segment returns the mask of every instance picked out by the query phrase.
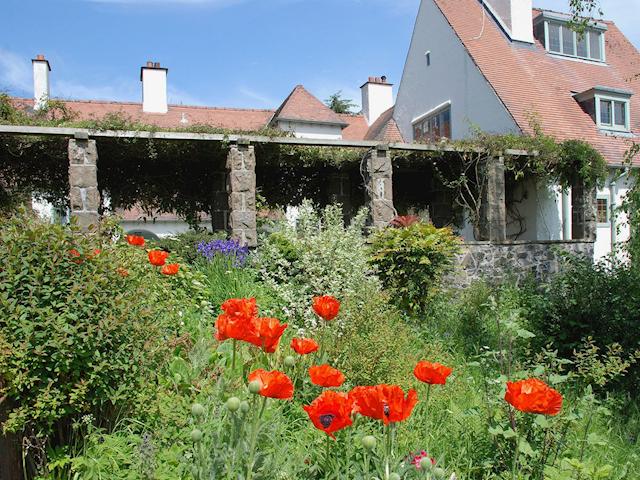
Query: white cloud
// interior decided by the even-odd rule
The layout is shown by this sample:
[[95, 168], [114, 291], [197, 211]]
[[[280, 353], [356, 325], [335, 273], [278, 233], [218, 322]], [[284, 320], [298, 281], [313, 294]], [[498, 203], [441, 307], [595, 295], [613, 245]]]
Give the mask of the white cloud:
[[5, 89], [24, 95], [32, 91], [33, 87], [31, 66], [28, 57], [20, 56], [13, 52], [0, 48], [0, 90]]

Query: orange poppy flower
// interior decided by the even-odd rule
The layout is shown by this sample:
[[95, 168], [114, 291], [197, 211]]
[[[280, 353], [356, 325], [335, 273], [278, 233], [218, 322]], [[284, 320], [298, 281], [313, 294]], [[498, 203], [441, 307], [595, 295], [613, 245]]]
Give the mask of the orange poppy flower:
[[334, 432], [338, 431], [352, 425], [351, 415], [353, 407], [353, 401], [347, 394], [343, 393], [326, 390], [308, 406], [303, 406], [314, 426], [323, 431], [332, 438], [335, 439]]
[[120, 267], [116, 270], [119, 275], [123, 277], [128, 277], [129, 275], [129, 271], [126, 269], [122, 267]]
[[219, 341], [224, 341], [230, 338], [238, 340], [248, 341], [255, 340], [258, 336], [257, 328], [255, 320], [258, 312], [255, 298], [250, 299], [230, 299], [223, 303], [221, 308], [225, 312], [220, 315], [216, 321], [216, 339]]
[[349, 394], [350, 398], [354, 401], [354, 407], [357, 412], [364, 416], [376, 419], [381, 420], [386, 424], [403, 421], [409, 417], [418, 400], [416, 390], [410, 389], [406, 397], [403, 391], [399, 386], [389, 385], [378, 385], [370, 387], [356, 387]]
[[290, 345], [295, 352], [301, 355], [306, 355], [318, 351], [319, 347], [318, 343], [314, 339], [298, 338], [293, 338]]
[[345, 382], [345, 376], [338, 370], [327, 365], [322, 365], [320, 366], [314, 366], [309, 369], [309, 373], [312, 383], [318, 386], [327, 388], [330, 387], [339, 387]]
[[293, 398], [294, 387], [290, 378], [285, 374], [277, 370], [269, 372], [262, 369], [258, 369], [250, 374], [248, 378], [249, 383], [254, 381], [258, 381], [261, 384], [260, 395], [265, 397], [279, 399], [289, 399]]
[[159, 267], [164, 266], [169, 255], [169, 253], [165, 251], [161, 250], [152, 250], [148, 252], [148, 258], [150, 263], [155, 266]]
[[144, 237], [135, 235], [126, 235], [126, 240], [130, 245], [143, 247], [145, 245], [145, 241]]
[[505, 400], [518, 410], [527, 413], [541, 414], [554, 416], [560, 412], [563, 401], [562, 395], [557, 391], [550, 387], [540, 380], [533, 378], [516, 382], [507, 382], [507, 390], [505, 396]]
[[315, 313], [326, 321], [330, 321], [336, 318], [339, 312], [340, 307], [340, 303], [335, 297], [331, 296], [323, 296], [319, 297], [314, 297], [312, 307]]
[[279, 320], [274, 318], [260, 318], [253, 320], [256, 335], [255, 338], [247, 338], [246, 340], [255, 345], [263, 349], [267, 353], [274, 353], [277, 349], [281, 338], [288, 324], [281, 324]]
[[421, 361], [416, 366], [414, 370], [414, 374], [417, 379], [425, 383], [443, 385], [445, 384], [448, 376], [452, 373], [452, 369], [438, 363], [432, 363], [425, 361]]
[[161, 270], [161, 273], [165, 275], [171, 275], [169, 276], [175, 275], [178, 273], [179, 269], [179, 264], [170, 264], [168, 265], [164, 265]]

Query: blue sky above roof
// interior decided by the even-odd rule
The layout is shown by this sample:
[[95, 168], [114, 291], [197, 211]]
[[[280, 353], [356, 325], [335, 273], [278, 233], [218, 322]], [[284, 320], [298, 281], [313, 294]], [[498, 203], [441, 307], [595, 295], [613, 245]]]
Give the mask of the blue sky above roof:
[[[359, 102], [359, 87], [368, 77], [386, 75], [395, 85], [399, 82], [420, 0], [26, 0], [3, 0], [3, 30], [0, 34], [0, 90], [27, 97], [32, 96], [31, 59], [38, 53], [45, 54], [52, 64], [52, 96], [65, 98], [140, 101], [139, 67], [148, 60], [158, 61], [169, 69], [169, 99], [171, 103], [275, 109], [298, 83], [322, 99], [339, 90]], [[614, 20], [636, 46], [640, 45], [640, 3], [627, 0], [601, 0], [605, 18]], [[536, 0], [534, 6], [567, 11], [568, 0]]]

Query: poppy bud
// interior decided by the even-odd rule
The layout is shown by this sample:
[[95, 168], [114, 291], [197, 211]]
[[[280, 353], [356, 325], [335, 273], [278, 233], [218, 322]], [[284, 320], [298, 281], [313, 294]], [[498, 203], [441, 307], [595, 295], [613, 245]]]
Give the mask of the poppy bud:
[[194, 429], [191, 433], [191, 439], [193, 443], [198, 443], [202, 440], [203, 436], [203, 435], [202, 431], [198, 429]]
[[401, 480], [401, 479], [400, 475], [394, 472], [390, 474], [389, 479], [390, 480]]
[[419, 463], [420, 469], [427, 470], [431, 469], [432, 465], [433, 465], [431, 460], [429, 457], [425, 457], [421, 459]]
[[295, 366], [295, 358], [292, 356], [287, 356], [286, 358], [285, 356], [284, 362], [285, 366], [289, 367], [290, 368], [294, 366]]
[[191, 408], [191, 410], [192, 416], [196, 417], [200, 417], [204, 415], [205, 413], [205, 409], [203, 405], [199, 403], [194, 403]]
[[233, 413], [238, 411], [241, 405], [241, 402], [239, 398], [235, 397], [231, 397], [227, 400], [226, 404], [226, 407], [229, 411]]
[[262, 383], [260, 381], [254, 380], [249, 383], [248, 388], [251, 394], [257, 394], [261, 391], [262, 387]]
[[444, 479], [446, 473], [443, 468], [436, 467], [435, 469], [434, 467], [433, 473], [436, 479]]
[[241, 412], [246, 414], [249, 411], [250, 407], [249, 403], [246, 401], [242, 401], [240, 404], [240, 410]]
[[365, 449], [369, 450], [373, 450], [376, 446], [377, 441], [375, 437], [370, 435], [369, 435], [362, 437], [362, 444]]

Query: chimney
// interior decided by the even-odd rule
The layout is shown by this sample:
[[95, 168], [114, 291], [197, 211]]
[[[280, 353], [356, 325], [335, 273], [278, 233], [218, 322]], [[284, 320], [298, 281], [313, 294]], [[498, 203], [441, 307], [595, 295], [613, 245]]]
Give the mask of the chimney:
[[380, 116], [383, 113], [394, 105], [393, 94], [393, 85], [387, 82], [387, 78], [383, 76], [381, 77], [369, 77], [369, 80], [361, 87], [362, 97], [362, 110], [368, 125], [373, 124]]
[[148, 61], [145, 66], [141, 67], [141, 72], [140, 77], [142, 84], [143, 112], [148, 113], [158, 113], [163, 114], [168, 112], [167, 91], [167, 75], [168, 69], [161, 67], [160, 63], [156, 62]]
[[35, 59], [32, 59], [33, 75], [34, 87], [34, 109], [39, 110], [46, 106], [47, 103], [50, 96], [50, 86], [49, 73], [51, 70], [49, 62], [43, 55], [39, 54]]
[[533, 28], [532, 0], [484, 0], [487, 7], [513, 41], [517, 41], [529, 43], [534, 43]]

